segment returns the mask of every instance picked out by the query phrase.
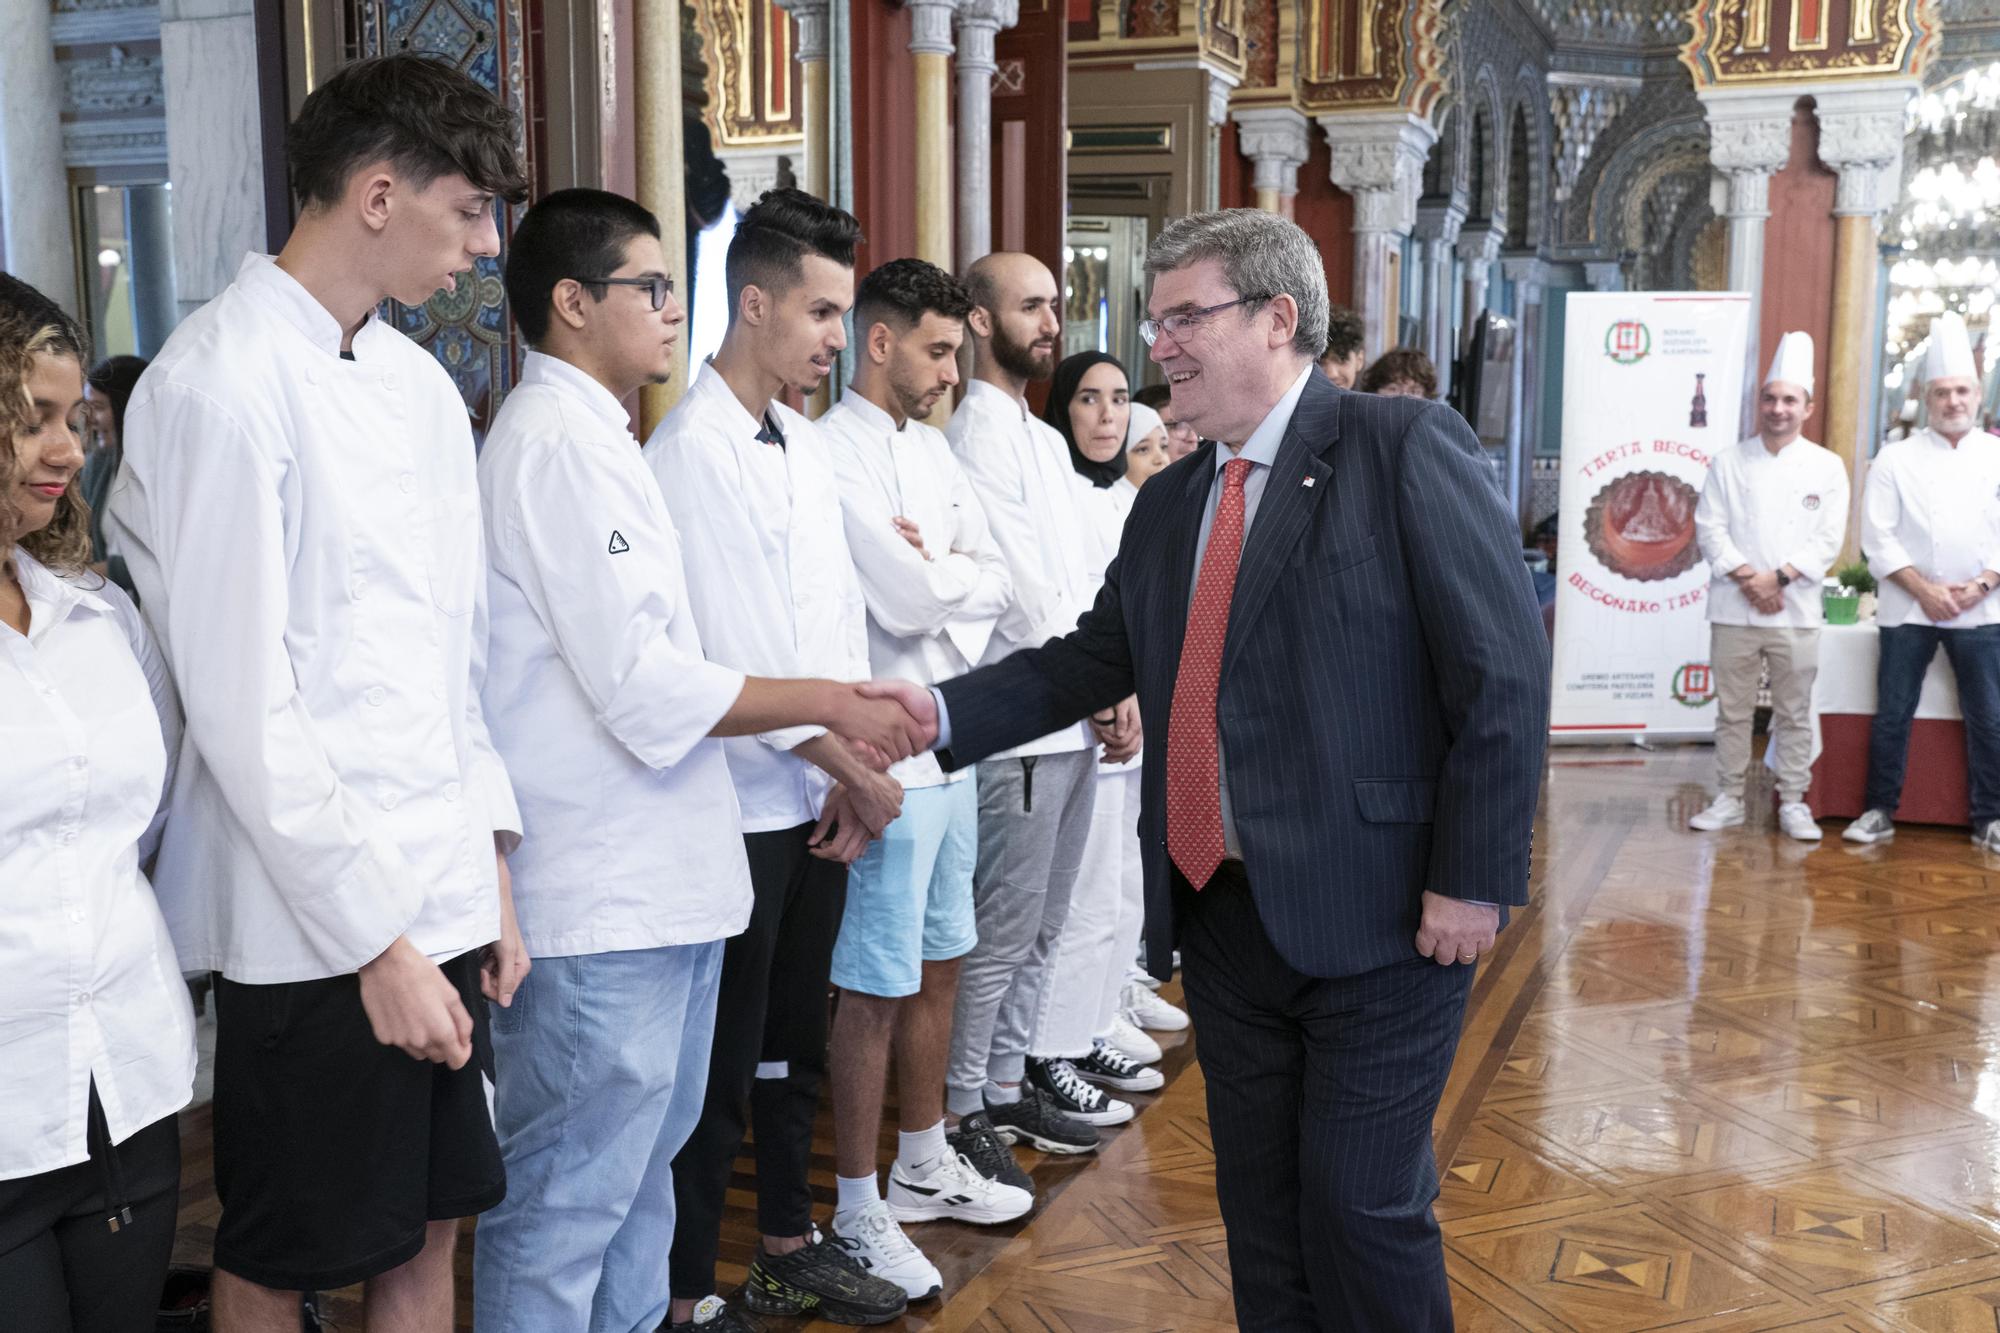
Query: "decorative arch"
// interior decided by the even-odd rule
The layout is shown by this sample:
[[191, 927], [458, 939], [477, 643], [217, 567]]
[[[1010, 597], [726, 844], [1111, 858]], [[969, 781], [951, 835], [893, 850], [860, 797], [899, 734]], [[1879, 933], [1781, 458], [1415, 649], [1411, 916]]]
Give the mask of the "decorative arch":
[[1526, 206], [1525, 233], [1531, 246], [1546, 235], [1548, 226], [1547, 206], [1550, 195], [1549, 177], [1553, 160], [1552, 131], [1544, 76], [1536, 66], [1525, 63], [1516, 70], [1508, 124], [1512, 122], [1512, 113], [1519, 113], [1524, 122], [1527, 138], [1527, 176], [1525, 194], [1518, 193], [1510, 180], [1508, 187], [1508, 200], [1523, 198]]
[[1462, 142], [1462, 118], [1455, 103], [1448, 101], [1441, 105], [1436, 117], [1439, 133], [1426, 158], [1422, 174], [1421, 195], [1424, 202], [1444, 202], [1464, 195], [1464, 150]]
[[1623, 251], [1635, 255], [1632, 272], [1635, 290], [1679, 289], [1693, 285], [1693, 251], [1702, 231], [1713, 216], [1708, 189], [1711, 169], [1705, 144], [1684, 143], [1649, 159], [1635, 172], [1620, 193], [1615, 244]]
[[1587, 197], [1581, 187], [1565, 217], [1564, 244], [1613, 251], [1624, 247], [1626, 234], [1620, 212], [1622, 205], [1636, 194], [1640, 176], [1668, 158], [1700, 156], [1705, 163], [1709, 152], [1709, 134], [1705, 119], [1697, 112], [1693, 117], [1679, 117], [1642, 124], [1609, 155], [1595, 155], [1580, 184], [1591, 183]]
[[1532, 152], [1525, 108], [1518, 105], [1511, 108], [1507, 119], [1505, 189], [1506, 249], [1523, 250], [1532, 248], [1535, 233], [1531, 229], [1531, 218], [1534, 211], [1530, 196], [1533, 180]]
[[1467, 149], [1466, 164], [1469, 217], [1477, 222], [1497, 218], [1503, 205], [1504, 166], [1500, 159], [1502, 149], [1503, 105], [1497, 80], [1490, 65], [1481, 65], [1474, 75], [1467, 103], [1470, 113], [1466, 126]]

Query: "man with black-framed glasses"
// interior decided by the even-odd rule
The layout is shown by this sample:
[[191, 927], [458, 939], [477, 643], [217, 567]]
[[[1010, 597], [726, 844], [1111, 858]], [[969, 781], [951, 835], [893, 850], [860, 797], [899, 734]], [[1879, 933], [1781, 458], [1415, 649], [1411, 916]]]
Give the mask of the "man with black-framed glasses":
[[722, 737], [786, 726], [822, 726], [895, 754], [910, 747], [900, 710], [872, 713], [849, 684], [749, 676], [706, 660], [689, 601], [680, 540], [620, 400], [669, 375], [683, 317], [667, 277], [656, 218], [636, 203], [596, 189], [552, 193], [527, 213], [510, 244], [505, 281], [514, 317], [531, 345], [521, 382], [503, 406], [478, 464], [490, 572], [488, 653], [483, 695], [496, 748], [511, 767], [527, 835], [511, 861], [522, 937], [535, 966], [495, 1026], [495, 1114], [508, 1181], [507, 1199], [481, 1220], [475, 1263], [476, 1316], [481, 1330], [609, 1329], [653, 1333], [669, 1310], [667, 1258], [677, 1218], [671, 1166], [703, 1109], [725, 942], [750, 919], [753, 887]]

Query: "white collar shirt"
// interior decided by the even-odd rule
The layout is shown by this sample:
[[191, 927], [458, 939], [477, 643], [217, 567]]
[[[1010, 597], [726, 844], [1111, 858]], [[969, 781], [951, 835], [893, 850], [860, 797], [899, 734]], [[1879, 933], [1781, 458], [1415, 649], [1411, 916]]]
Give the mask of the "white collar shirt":
[[231, 286], [180, 325], [138, 385], [126, 413], [124, 459], [109, 508], [147, 617], [180, 686], [188, 722], [155, 881], [184, 966], [256, 985], [351, 974], [402, 936], [435, 960], [488, 944], [500, 933], [494, 838], [518, 835], [519, 819], [506, 773], [491, 744], [478, 701], [486, 588], [473, 443], [467, 413], [450, 378], [428, 353], [372, 316], [352, 335], [352, 361], [340, 356], [341, 331], [331, 313], [268, 257], [249, 255]]
[[[1000, 617], [980, 664], [991, 664], [1024, 647], [1037, 646], [1071, 632], [1092, 598], [1090, 521], [1081, 503], [1063, 436], [1029, 412], [1026, 403], [987, 381], [974, 379], [950, 420], [945, 434], [983, 509], [994, 540], [1005, 559], [1013, 590], [1010, 604]], [[1079, 750], [1095, 744], [1086, 727], [1078, 724], [993, 757], [997, 759]]]
[[[868, 663], [863, 597], [848, 550], [829, 447], [812, 422], [774, 402], [765, 414], [784, 442], [764, 442], [765, 425], [747, 411], [713, 365], [704, 363], [687, 393], [654, 431], [644, 450], [682, 544], [690, 604], [707, 659], [753, 676], [866, 680]], [[823, 771], [790, 751], [824, 732], [820, 727], [794, 727], [723, 741], [747, 833], [786, 829], [816, 820], [832, 783]]]
[[[1213, 475], [1198, 534], [1190, 591], [1190, 605], [1199, 579], [1216, 512], [1225, 487], [1224, 470], [1228, 462], [1240, 458], [1253, 464], [1244, 486], [1244, 525], [1241, 539], [1246, 545], [1272, 470], [1298, 404], [1312, 376], [1318, 371], [1310, 362], [1236, 452], [1219, 442], [1213, 446]], [[1242, 859], [1241, 844], [1233, 817], [1233, 804], [1226, 775], [1227, 755], [1218, 750], [1220, 805], [1225, 837], [1225, 853], [1232, 859]]]
[[1914, 597], [1889, 578], [1899, 569], [1914, 568], [1927, 579], [1948, 585], [1966, 582], [1986, 570], [2000, 571], [2000, 438], [1977, 429], [1962, 437], [1955, 447], [1928, 427], [1883, 448], [1870, 465], [1863, 501], [1862, 545], [1878, 584], [1878, 625], [1935, 624], [1950, 630], [2000, 624], [2000, 592], [1990, 593], [1969, 610], [1948, 621], [1932, 622]]
[[483, 706], [496, 747], [510, 768], [523, 822], [523, 841], [510, 860], [515, 909], [531, 957], [565, 956], [698, 943], [732, 936], [748, 924], [752, 894], [735, 795], [722, 742], [708, 735], [742, 693], [743, 674], [705, 661], [691, 610], [678, 537], [618, 400], [594, 378], [563, 360], [531, 352], [481, 451], [478, 468], [489, 562], [489, 630]]
[[[942, 432], [914, 419], [899, 426], [888, 413], [851, 389], [817, 424], [828, 441], [839, 488], [846, 535], [866, 602], [870, 670], [875, 677], [908, 679], [927, 685], [957, 676], [979, 661], [1012, 591], [1006, 565], [989, 533], [982, 508]], [[906, 788], [934, 786], [970, 777], [970, 769], [944, 775], [935, 757], [927, 752], [896, 764], [890, 771]], [[896, 516], [914, 522], [927, 550], [920, 553], [895, 529]]]
[[17, 547], [10, 553], [31, 613], [26, 637], [0, 624], [0, 884], [5, 890], [6, 925], [0, 936], [0, 1181], [35, 1175], [86, 1161], [87, 1097], [94, 1081], [114, 1144], [185, 1106], [191, 1098], [195, 1057], [192, 1007], [161, 913], [140, 867], [157, 844], [164, 789], [181, 727], [171, 679], [130, 601], [115, 586], [59, 577]]
[[[1774, 455], [1756, 435], [1718, 454], [1711, 464], [1696, 511], [1697, 542], [1711, 569], [1707, 616], [1714, 624], [1775, 628], [1810, 628], [1822, 625], [1822, 581], [1837, 559], [1845, 538], [1850, 493], [1845, 465], [1837, 455], [1800, 437]], [[1783, 608], [1774, 614], [1757, 611], [1730, 574], [1747, 564], [1760, 573], [1789, 565], [1800, 575], [1782, 590]]]
[[[1138, 495], [1138, 488], [1123, 476], [1107, 486], [1099, 487], [1079, 473], [1074, 477], [1079, 489], [1079, 506], [1091, 521], [1093, 549], [1089, 558], [1091, 598], [1103, 585], [1109, 564], [1115, 558], [1121, 541], [1124, 524]], [[1120, 764], [1101, 764], [1097, 772], [1104, 777], [1141, 770], [1143, 763], [1143, 751]]]

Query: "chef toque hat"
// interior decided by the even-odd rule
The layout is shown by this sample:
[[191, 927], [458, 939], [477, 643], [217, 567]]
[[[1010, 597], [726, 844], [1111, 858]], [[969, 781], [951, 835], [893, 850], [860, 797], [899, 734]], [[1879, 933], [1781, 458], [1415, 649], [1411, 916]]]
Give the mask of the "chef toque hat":
[[1930, 326], [1928, 347], [1923, 367], [1923, 378], [1926, 383], [1953, 378], [1977, 378], [1978, 374], [1966, 325], [1962, 317], [1954, 312], [1945, 312], [1935, 317]]
[[1813, 358], [1814, 346], [1810, 333], [1795, 330], [1783, 333], [1764, 383], [1781, 382], [1798, 385], [1810, 396], [1815, 390]]

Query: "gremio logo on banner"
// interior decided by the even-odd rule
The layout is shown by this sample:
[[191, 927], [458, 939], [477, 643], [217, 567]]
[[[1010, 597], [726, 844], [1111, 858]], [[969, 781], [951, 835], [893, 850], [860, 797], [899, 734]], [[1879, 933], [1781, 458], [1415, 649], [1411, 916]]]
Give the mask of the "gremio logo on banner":
[[1671, 686], [1671, 696], [1677, 703], [1690, 708], [1700, 708], [1714, 702], [1716, 697], [1710, 663], [1685, 663], [1674, 675]]
[[1633, 365], [1644, 359], [1652, 349], [1651, 333], [1646, 324], [1635, 320], [1624, 320], [1612, 324], [1606, 332], [1604, 344], [1605, 355], [1619, 365]]

